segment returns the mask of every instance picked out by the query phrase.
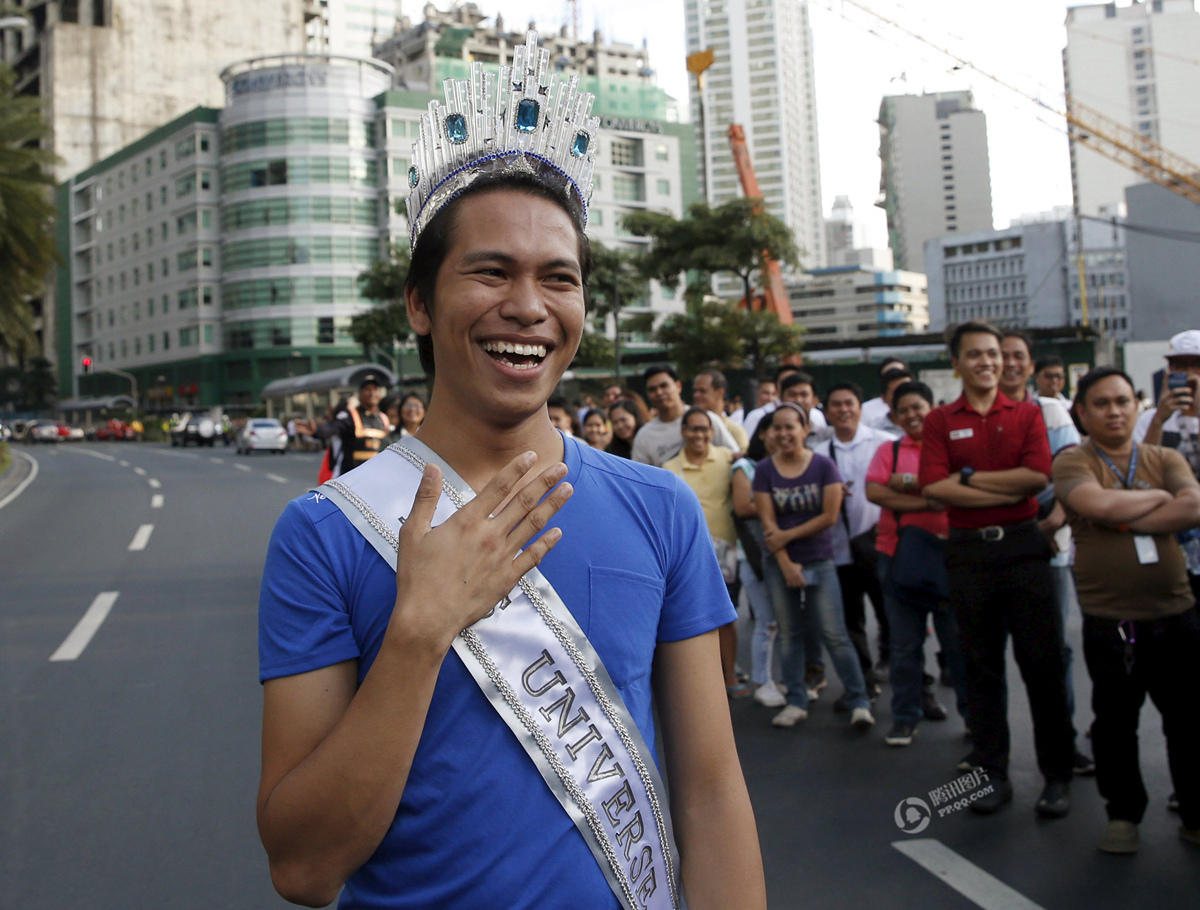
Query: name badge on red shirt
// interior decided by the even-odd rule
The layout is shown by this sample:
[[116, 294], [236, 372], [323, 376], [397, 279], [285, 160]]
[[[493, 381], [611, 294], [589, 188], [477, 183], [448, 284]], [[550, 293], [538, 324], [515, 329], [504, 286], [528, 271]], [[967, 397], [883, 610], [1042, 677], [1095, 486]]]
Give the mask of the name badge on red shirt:
[[951, 430], [949, 434], [950, 441], [969, 438], [973, 437], [973, 428], [966, 428], [962, 429]]

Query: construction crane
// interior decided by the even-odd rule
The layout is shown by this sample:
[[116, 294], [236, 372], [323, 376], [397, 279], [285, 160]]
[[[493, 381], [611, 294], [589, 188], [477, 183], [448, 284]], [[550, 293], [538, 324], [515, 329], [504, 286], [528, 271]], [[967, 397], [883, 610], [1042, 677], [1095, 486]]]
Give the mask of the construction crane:
[[[781, 266], [765, 249], [762, 254], [762, 292], [763, 308], [775, 313], [781, 323], [792, 324], [793, 320], [789, 299], [783, 280]], [[730, 125], [727, 132], [734, 161], [745, 197], [757, 200], [754, 210], [755, 214], [763, 212], [762, 195], [748, 150], [743, 127], [736, 123]], [[744, 301], [747, 307], [754, 309], [753, 301]]]

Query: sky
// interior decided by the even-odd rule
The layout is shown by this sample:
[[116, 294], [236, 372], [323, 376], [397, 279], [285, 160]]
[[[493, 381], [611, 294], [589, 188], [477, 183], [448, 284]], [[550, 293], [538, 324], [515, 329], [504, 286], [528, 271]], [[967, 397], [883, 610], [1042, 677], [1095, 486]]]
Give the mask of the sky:
[[[970, 89], [987, 118], [995, 227], [1006, 227], [1013, 218], [1071, 204], [1069, 163], [1064, 122], [1020, 92], [1061, 111], [1063, 104], [1061, 52], [1065, 44], [1065, 10], [1080, 3], [1060, 0], [809, 0], [813, 37], [823, 204], [827, 216], [837, 195], [848, 195], [854, 207], [859, 246], [887, 246], [884, 213], [873, 205], [879, 196], [878, 109], [883, 95]], [[646, 40], [659, 85], [678, 98], [685, 117], [688, 75], [685, 70], [684, 0], [579, 0], [583, 34], [599, 27], [605, 38], [639, 45]], [[503, 13], [507, 27], [514, 29], [532, 17], [543, 31], [556, 30], [569, 16], [567, 0], [476, 0], [484, 14]], [[862, 5], [972, 64], [967, 67], [862, 10]]]

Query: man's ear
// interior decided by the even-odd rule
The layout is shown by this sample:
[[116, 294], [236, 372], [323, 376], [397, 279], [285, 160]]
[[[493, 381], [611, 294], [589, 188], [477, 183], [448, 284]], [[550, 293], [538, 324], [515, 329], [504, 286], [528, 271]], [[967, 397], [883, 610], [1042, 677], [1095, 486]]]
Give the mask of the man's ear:
[[416, 335], [430, 335], [432, 329], [431, 318], [428, 310], [417, 288], [408, 288], [405, 292], [406, 311], [409, 323]]

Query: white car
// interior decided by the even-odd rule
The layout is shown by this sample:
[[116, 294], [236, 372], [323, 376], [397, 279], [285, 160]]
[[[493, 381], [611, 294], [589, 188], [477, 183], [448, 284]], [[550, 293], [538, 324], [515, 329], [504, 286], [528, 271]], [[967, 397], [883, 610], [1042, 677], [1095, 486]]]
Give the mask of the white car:
[[27, 427], [25, 438], [32, 443], [56, 443], [66, 436], [60, 433], [58, 421], [46, 420], [37, 420]]
[[282, 454], [286, 451], [288, 443], [287, 432], [277, 419], [270, 418], [252, 418], [247, 420], [237, 439], [236, 452], [248, 454], [256, 450], [268, 450]]

